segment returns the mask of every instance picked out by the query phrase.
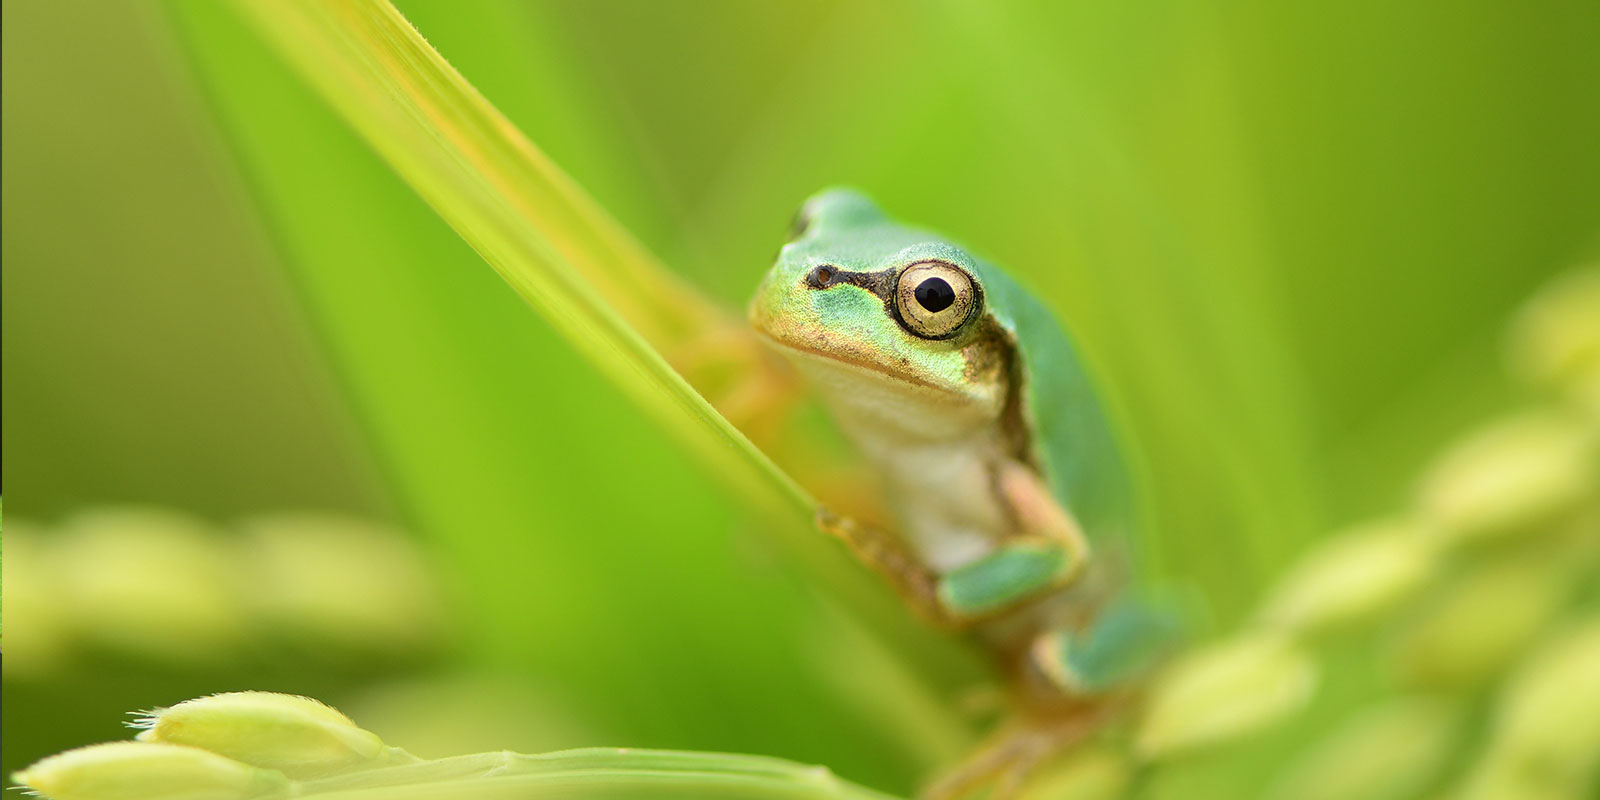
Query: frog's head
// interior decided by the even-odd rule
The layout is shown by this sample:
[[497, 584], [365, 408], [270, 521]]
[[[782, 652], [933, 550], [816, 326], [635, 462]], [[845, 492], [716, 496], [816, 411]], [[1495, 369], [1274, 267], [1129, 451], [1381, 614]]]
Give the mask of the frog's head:
[[750, 306], [752, 325], [826, 387], [870, 394], [885, 388], [947, 404], [997, 412], [1006, 376], [1001, 332], [985, 311], [984, 294], [975, 260], [959, 248], [930, 233], [903, 226], [886, 217], [869, 199], [850, 190], [829, 190], [808, 200], [797, 215], [790, 242], [783, 247]]

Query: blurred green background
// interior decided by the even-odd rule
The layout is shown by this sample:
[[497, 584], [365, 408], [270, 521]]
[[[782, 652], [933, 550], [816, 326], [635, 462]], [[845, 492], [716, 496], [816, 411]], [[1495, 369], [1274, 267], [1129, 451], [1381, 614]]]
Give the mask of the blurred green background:
[[[1007, 3], [471, 2], [404, 0], [397, 4], [441, 53], [656, 253], [707, 293], [737, 308], [757, 283], [800, 199], [828, 183], [862, 186], [898, 216], [946, 231], [1016, 272], [1060, 313], [1105, 373], [1146, 455], [1157, 516], [1149, 557], [1160, 573], [1196, 587], [1219, 625], [1237, 619], [1286, 562], [1333, 528], [1401, 505], [1422, 465], [1453, 435], [1519, 399], [1501, 367], [1500, 337], [1515, 307], [1539, 284], [1600, 251], [1600, 6], [1588, 1], [1301, 4], [1261, 2]], [[263, 639], [246, 655], [197, 666], [93, 648], [44, 673], [5, 676], [3, 770], [68, 746], [117, 737], [121, 712], [235, 688], [318, 695], [399, 744], [453, 722], [462, 749], [540, 749], [605, 744], [735, 750], [820, 762], [866, 784], [901, 792], [967, 734], [928, 709], [956, 701], [863, 642], [761, 543], [761, 525], [583, 362], [225, 9], [208, 1], [14, 0], [3, 7], [4, 422], [8, 517], [53, 530], [87, 509], [137, 503], [180, 509], [222, 526], [259, 514], [309, 507], [387, 522], [414, 533], [446, 598], [450, 632], [426, 652], [338, 659]]]

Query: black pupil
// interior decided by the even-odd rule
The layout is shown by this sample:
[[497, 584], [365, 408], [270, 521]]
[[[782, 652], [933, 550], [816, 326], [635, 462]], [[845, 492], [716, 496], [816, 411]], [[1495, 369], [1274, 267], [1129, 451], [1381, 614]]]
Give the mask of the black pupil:
[[944, 310], [949, 307], [955, 302], [956, 294], [952, 287], [942, 278], [934, 277], [925, 280], [916, 287], [914, 295], [918, 303], [929, 312], [936, 313]]

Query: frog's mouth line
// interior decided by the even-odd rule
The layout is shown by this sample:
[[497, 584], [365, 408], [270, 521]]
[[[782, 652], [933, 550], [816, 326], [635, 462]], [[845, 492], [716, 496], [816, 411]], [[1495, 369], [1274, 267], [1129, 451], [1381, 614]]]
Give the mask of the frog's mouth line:
[[952, 395], [959, 393], [950, 388], [921, 378], [892, 373], [876, 363], [863, 359], [850, 357], [838, 352], [829, 352], [778, 336], [762, 328], [756, 327], [757, 334], [774, 345], [826, 362], [851, 366], [897, 382], [916, 386], [943, 394]]

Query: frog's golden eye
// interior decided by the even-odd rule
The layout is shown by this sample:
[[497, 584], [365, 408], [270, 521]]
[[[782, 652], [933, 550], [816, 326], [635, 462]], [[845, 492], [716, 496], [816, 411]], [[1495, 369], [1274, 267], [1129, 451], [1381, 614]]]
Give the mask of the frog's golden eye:
[[968, 273], [955, 265], [942, 261], [923, 261], [907, 266], [899, 275], [895, 295], [896, 310], [903, 327], [918, 337], [937, 340], [951, 338], [958, 334], [969, 321], [976, 317], [981, 301], [981, 293]]

